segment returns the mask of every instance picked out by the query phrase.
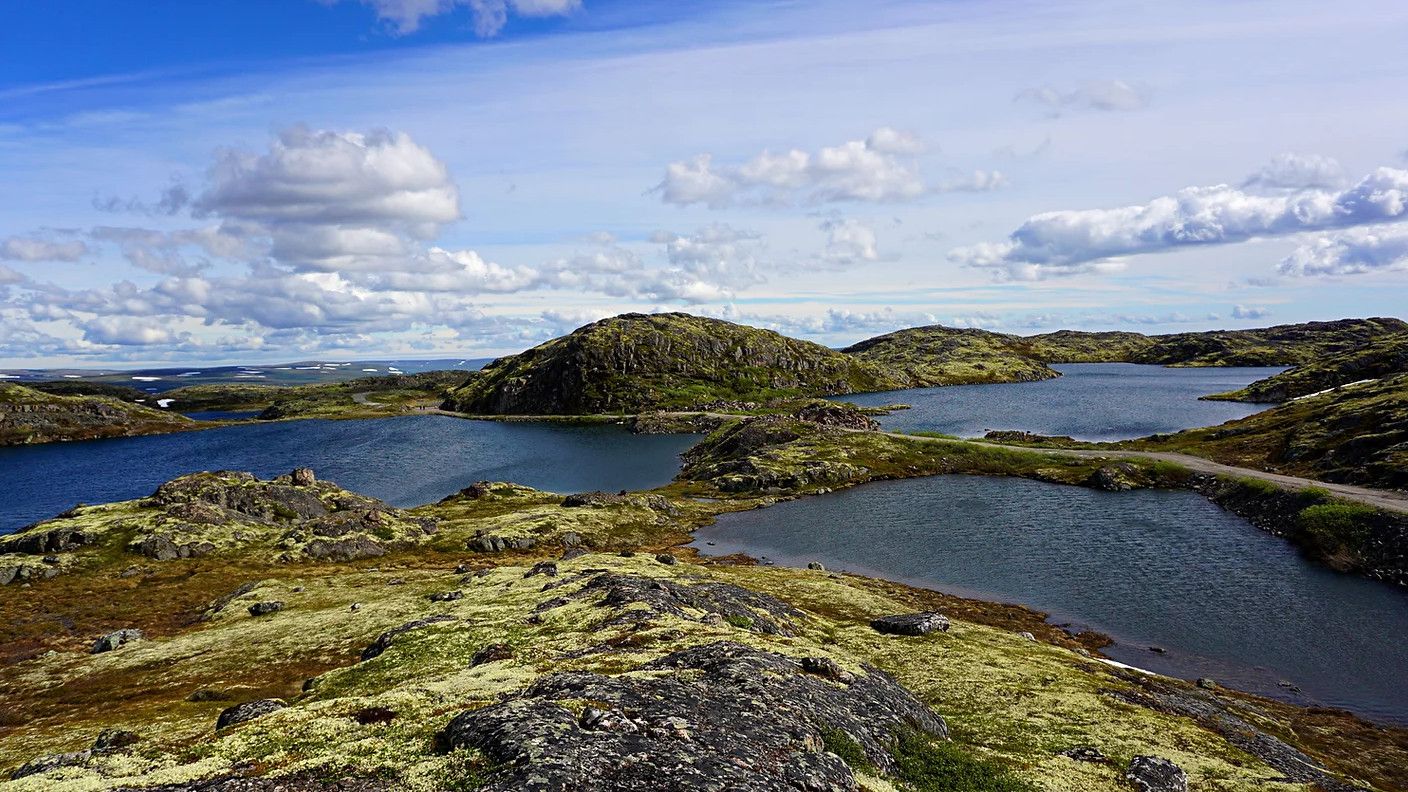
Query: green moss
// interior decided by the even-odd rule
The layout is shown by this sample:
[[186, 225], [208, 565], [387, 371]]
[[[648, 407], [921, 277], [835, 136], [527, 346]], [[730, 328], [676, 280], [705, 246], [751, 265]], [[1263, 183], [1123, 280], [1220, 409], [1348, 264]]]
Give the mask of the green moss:
[[894, 753], [899, 778], [917, 792], [1034, 792], [1035, 787], [1013, 776], [1000, 764], [991, 760], [978, 758], [951, 742], [933, 740], [919, 734], [908, 732], [898, 736]]
[[1299, 533], [1326, 556], [1331, 558], [1357, 555], [1369, 537], [1370, 523], [1377, 515], [1377, 510], [1365, 505], [1350, 503], [1324, 503], [1310, 506], [1300, 511], [1297, 518]]
[[827, 750], [841, 758], [850, 767], [854, 770], [872, 774], [876, 771], [866, 754], [861, 744], [843, 730], [829, 727], [821, 729], [821, 734], [823, 745]]
[[724, 617], [725, 622], [735, 627], [742, 629], [750, 629], [753, 625], [753, 620], [745, 616], [733, 614]]

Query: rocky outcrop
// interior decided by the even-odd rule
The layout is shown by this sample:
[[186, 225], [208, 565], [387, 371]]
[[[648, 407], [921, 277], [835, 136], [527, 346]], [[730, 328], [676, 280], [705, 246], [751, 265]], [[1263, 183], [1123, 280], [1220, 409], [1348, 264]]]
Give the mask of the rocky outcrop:
[[1126, 772], [1126, 777], [1134, 788], [1142, 792], [1188, 792], [1188, 779], [1186, 773], [1172, 762], [1164, 758], [1148, 756], [1134, 756]]
[[406, 633], [436, 624], [455, 621], [454, 617], [442, 614], [414, 620], [381, 633], [375, 641], [364, 649], [361, 655], [361, 661], [367, 661], [379, 656], [392, 646], [397, 638]]
[[840, 731], [858, 744], [869, 764], [891, 774], [897, 767], [891, 752], [896, 734], [915, 730], [938, 740], [948, 737], [944, 720], [878, 669], [868, 668], [845, 683], [823, 679], [789, 657], [726, 641], [676, 652], [639, 667], [643, 675], [606, 676], [590, 673], [559, 673], [542, 678], [510, 701], [458, 715], [444, 730], [448, 746], [482, 750], [494, 765], [484, 790], [592, 789], [605, 791], [655, 789], [667, 777], [673, 789], [818, 790], [856, 788], [855, 772], [838, 756], [823, 749], [824, 733]]
[[919, 612], [921, 613], [903, 614], [879, 617], [871, 621], [870, 625], [875, 631], [885, 634], [904, 636], [921, 636], [935, 631], [946, 632], [950, 629], [950, 621], [946, 616], [933, 612]]
[[903, 383], [865, 362], [814, 343], [784, 337], [774, 332], [686, 314], [626, 314], [596, 322], [527, 351], [494, 361], [450, 395], [445, 409], [476, 414], [568, 414], [635, 413], [664, 409], [686, 409], [712, 399], [757, 401], [759, 397], [825, 395], [891, 389]]
[[1055, 378], [1059, 373], [1034, 357], [1023, 340], [1015, 336], [972, 328], [956, 328], [933, 325], [904, 329], [862, 341], [842, 351], [872, 363], [903, 378], [907, 387], [923, 387], [1002, 382], [1027, 382]]
[[221, 712], [217, 720], [216, 729], [218, 731], [259, 718], [287, 707], [286, 703], [278, 699], [262, 699], [243, 703], [227, 708]]
[[84, 395], [56, 395], [13, 384], [0, 384], [0, 446], [80, 440], [172, 432], [202, 428], [200, 424], [182, 415], [155, 409], [106, 396]]
[[113, 651], [132, 642], [143, 640], [145, 636], [141, 630], [129, 628], [118, 630], [100, 637], [90, 648], [90, 654], [98, 654]]

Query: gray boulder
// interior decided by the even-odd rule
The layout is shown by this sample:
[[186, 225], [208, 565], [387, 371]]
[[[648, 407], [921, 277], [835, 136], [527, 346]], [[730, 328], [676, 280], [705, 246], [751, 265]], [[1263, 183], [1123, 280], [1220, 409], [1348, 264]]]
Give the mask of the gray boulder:
[[220, 713], [216, 726], [217, 731], [264, 716], [287, 707], [286, 703], [277, 699], [261, 699], [240, 704], [227, 708]]
[[870, 622], [870, 626], [879, 633], [906, 636], [921, 636], [934, 631], [947, 632], [950, 628], [950, 620], [945, 616], [935, 612], [921, 612], [887, 616], [876, 618]]
[[1149, 756], [1134, 756], [1126, 772], [1126, 779], [1141, 792], [1188, 792], [1188, 779], [1186, 773], [1174, 763], [1164, 758]]
[[90, 653], [97, 654], [115, 650], [126, 644], [144, 639], [144, 634], [141, 630], [128, 628], [115, 631], [99, 638], [91, 647]]

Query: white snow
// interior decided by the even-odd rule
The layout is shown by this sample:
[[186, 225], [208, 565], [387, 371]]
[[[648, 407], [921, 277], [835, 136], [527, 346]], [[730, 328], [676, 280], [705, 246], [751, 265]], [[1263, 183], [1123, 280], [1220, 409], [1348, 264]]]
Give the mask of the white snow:
[[161, 399], [157, 399], [157, 403], [159, 407], [164, 409], [169, 407], [175, 400], [170, 398], [165, 398]]
[[1377, 379], [1371, 378], [1352, 382], [1339, 386], [1293, 398], [1289, 401], [1297, 401], [1312, 398], [1333, 392], [1339, 388], [1346, 388], [1369, 383], [1376, 382]]
[[163, 378], [159, 377], [137, 376], [132, 376], [131, 379], [135, 381], [146, 382], [150, 382], [159, 381]]

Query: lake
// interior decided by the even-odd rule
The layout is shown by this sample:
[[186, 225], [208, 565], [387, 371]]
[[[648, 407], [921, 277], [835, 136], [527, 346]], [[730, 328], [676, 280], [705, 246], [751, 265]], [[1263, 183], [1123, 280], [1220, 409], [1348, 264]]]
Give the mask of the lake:
[[990, 430], [1018, 430], [1095, 441], [1119, 440], [1222, 423], [1261, 411], [1268, 405], [1198, 400], [1200, 396], [1234, 390], [1285, 369], [1279, 368], [1181, 368], [1115, 363], [1053, 365], [1062, 377], [1037, 382], [927, 388], [836, 397], [858, 405], [911, 404], [911, 408], [879, 418], [884, 428], [895, 431], [933, 431], [964, 437], [980, 436]]
[[56, 514], [79, 502], [100, 503], [146, 496], [164, 481], [190, 472], [223, 469], [249, 471], [264, 478], [284, 473], [297, 466], [311, 466], [319, 477], [403, 507], [433, 502], [478, 480], [507, 480], [551, 491], [647, 489], [670, 482], [680, 465], [679, 454], [699, 439], [693, 435], [634, 435], [620, 426], [580, 426], [474, 421], [438, 416], [411, 416], [372, 420], [311, 420], [253, 424], [174, 434], [83, 442], [0, 448], [0, 534]]
[[[1191, 492], [1147, 490], [1115, 493], [1017, 479], [943, 476], [879, 483], [720, 517], [717, 525], [698, 531], [695, 546], [710, 556], [740, 552], [795, 567], [817, 560], [831, 569], [844, 569], [973, 597], [1025, 604], [1050, 614], [1052, 622], [1105, 633], [1118, 642], [1103, 652], [1121, 662], [1182, 678], [1210, 677], [1233, 687], [1298, 702], [1346, 708], [1367, 717], [1408, 725], [1408, 655], [1402, 643], [1408, 632], [1408, 590], [1327, 569], [1304, 560], [1289, 543], [1265, 533]], [[1292, 694], [1278, 684], [1284, 679], [1300, 687], [1302, 694]]]

